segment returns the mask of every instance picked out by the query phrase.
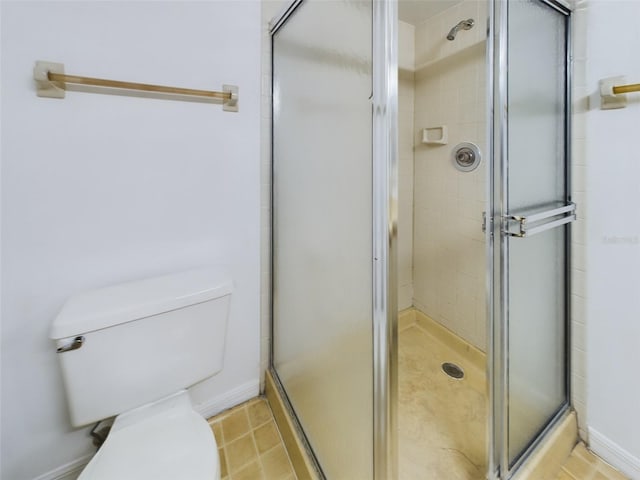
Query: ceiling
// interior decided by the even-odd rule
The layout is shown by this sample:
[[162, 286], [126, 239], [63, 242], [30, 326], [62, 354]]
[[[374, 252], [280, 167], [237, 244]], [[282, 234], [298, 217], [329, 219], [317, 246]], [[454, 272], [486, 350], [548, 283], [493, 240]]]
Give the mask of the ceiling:
[[399, 20], [413, 25], [417, 25], [423, 22], [428, 18], [441, 12], [457, 4], [462, 2], [462, 0], [399, 0]]

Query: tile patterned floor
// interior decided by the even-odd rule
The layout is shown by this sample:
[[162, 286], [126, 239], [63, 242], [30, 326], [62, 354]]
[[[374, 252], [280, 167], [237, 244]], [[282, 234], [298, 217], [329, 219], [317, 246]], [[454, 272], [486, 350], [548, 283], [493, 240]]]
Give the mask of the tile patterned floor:
[[258, 397], [222, 413], [208, 420], [214, 433], [218, 445], [222, 480], [296, 480], [296, 476], [267, 402], [264, 398]]
[[[399, 473], [402, 480], [479, 480], [484, 479], [486, 450], [484, 442], [484, 425], [485, 405], [482, 374], [465, 358], [439, 341], [422, 328], [414, 324], [400, 330], [400, 402], [399, 407], [400, 439], [400, 458]], [[257, 397], [208, 420], [218, 443], [223, 480], [297, 480], [296, 476], [267, 402], [263, 397]], [[627, 480], [629, 479], [589, 451], [583, 443], [578, 443], [554, 480]], [[463, 367], [470, 378], [463, 382], [451, 380], [441, 372], [440, 365], [444, 359], [454, 361]]]
[[619, 472], [588, 450], [583, 443], [579, 443], [574, 449], [562, 468], [556, 480], [628, 480], [628, 478]]

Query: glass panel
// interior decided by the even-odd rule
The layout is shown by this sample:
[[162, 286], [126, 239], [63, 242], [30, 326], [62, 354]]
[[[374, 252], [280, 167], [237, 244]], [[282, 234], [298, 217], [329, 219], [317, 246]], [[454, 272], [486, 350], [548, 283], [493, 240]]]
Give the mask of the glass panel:
[[565, 16], [538, 0], [517, 0], [508, 2], [509, 19], [508, 34], [508, 99], [509, 111], [508, 142], [509, 210], [513, 212], [523, 209], [565, 200], [565, 69], [566, 57], [565, 34]]
[[371, 14], [371, 2], [306, 0], [273, 36], [273, 58], [274, 264], [274, 366], [300, 422], [327, 478], [373, 478], [372, 317], [372, 203]]
[[[566, 203], [565, 112], [566, 16], [538, 0], [518, 0], [508, 2], [508, 203], [511, 215]], [[529, 238], [507, 238], [508, 246], [508, 454], [510, 465], [514, 462], [560, 408], [566, 399], [565, 342], [566, 227], [560, 227]]]
[[565, 286], [565, 229], [561, 227], [528, 238], [510, 240], [509, 253], [509, 378], [509, 458], [512, 463], [547, 423], [562, 404], [565, 398]]

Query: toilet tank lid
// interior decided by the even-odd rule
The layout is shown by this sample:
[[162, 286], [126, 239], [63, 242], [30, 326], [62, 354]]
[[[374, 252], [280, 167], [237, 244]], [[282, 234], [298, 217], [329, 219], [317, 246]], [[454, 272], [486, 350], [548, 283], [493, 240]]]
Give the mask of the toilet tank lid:
[[70, 297], [64, 304], [62, 309], [53, 322], [50, 334], [51, 339], [60, 339], [83, 334], [192, 305], [231, 294], [233, 287], [232, 281], [226, 270], [220, 267], [207, 267], [120, 284], [79, 293]]

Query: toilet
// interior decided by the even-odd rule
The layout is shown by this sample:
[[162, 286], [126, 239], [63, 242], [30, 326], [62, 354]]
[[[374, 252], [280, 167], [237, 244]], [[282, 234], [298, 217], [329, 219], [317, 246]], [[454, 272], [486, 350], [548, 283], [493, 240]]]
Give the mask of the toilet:
[[51, 337], [56, 343], [72, 425], [77, 428], [116, 416], [111, 429], [104, 443], [80, 475], [79, 480], [167, 480], [220, 480], [220, 465], [215, 438], [206, 420], [193, 409], [187, 388], [222, 371], [229, 304], [233, 286], [228, 274], [220, 268], [202, 268], [83, 292], [69, 298], [52, 324]]

